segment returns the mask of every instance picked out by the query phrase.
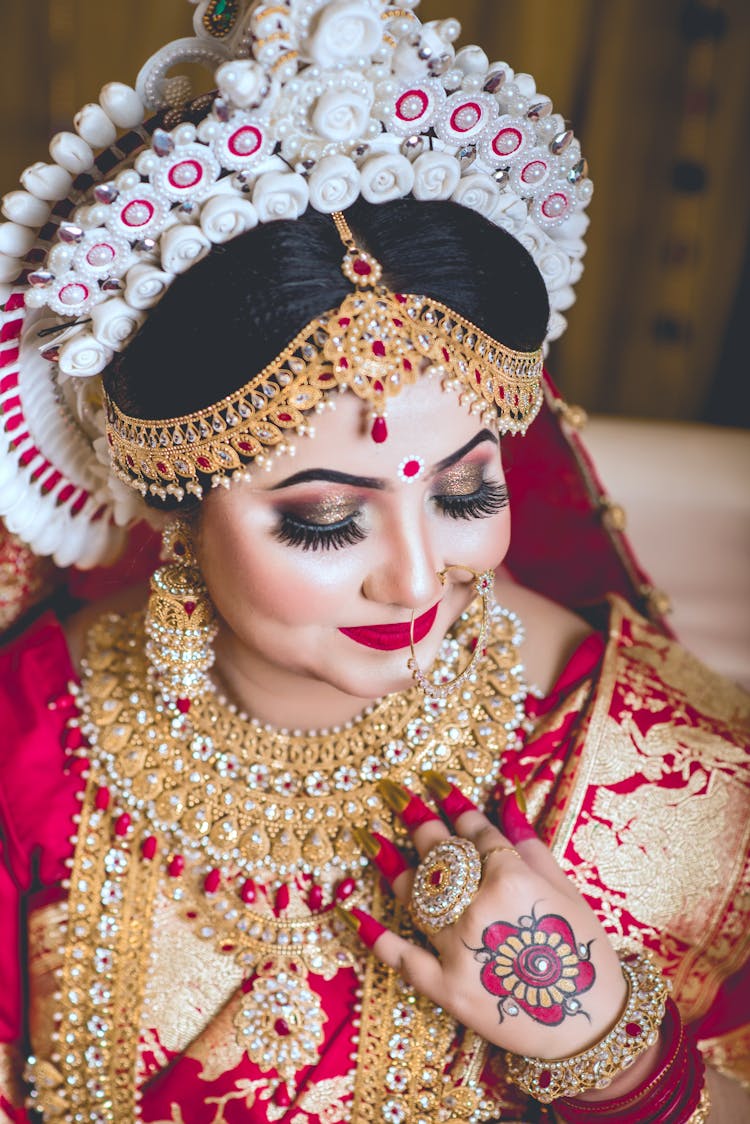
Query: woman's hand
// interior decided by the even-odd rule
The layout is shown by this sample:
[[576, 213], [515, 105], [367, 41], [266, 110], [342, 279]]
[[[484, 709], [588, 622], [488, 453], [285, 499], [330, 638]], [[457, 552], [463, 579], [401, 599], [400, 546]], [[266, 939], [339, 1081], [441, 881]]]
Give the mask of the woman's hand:
[[[381, 792], [408, 828], [421, 860], [439, 843], [458, 837], [472, 841], [482, 859], [479, 888], [455, 921], [428, 935], [437, 955], [378, 925], [364, 913], [355, 909], [360, 934], [381, 960], [399, 972], [417, 990], [489, 1042], [519, 1054], [552, 1059], [580, 1052], [605, 1035], [621, 1014], [626, 1000], [626, 986], [617, 956], [597, 918], [527, 822], [514, 796], [507, 799], [501, 814], [504, 834], [440, 774], [430, 773], [426, 778], [450, 827], [414, 794], [390, 781], [381, 783]], [[415, 870], [394, 845], [379, 835], [360, 835], [366, 851], [404, 906], [411, 907]], [[448, 876], [438, 868], [431, 877], [437, 895]]]

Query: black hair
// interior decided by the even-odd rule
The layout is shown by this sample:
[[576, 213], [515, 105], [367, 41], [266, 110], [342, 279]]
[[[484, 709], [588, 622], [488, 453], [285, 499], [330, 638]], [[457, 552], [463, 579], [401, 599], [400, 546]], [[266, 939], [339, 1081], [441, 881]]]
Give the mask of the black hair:
[[[241, 387], [276, 357], [308, 322], [340, 304], [353, 287], [340, 270], [344, 250], [332, 219], [309, 208], [298, 220], [264, 223], [227, 243], [213, 248], [206, 258], [178, 277], [122, 356], [105, 375], [106, 392], [126, 414], [146, 419], [170, 418], [205, 408]], [[408, 198], [375, 205], [359, 200], [345, 214], [359, 245], [380, 260], [389, 289], [436, 298], [514, 350], [529, 351], [539, 347], [546, 332], [549, 308], [545, 284], [529, 253], [514, 237], [471, 210], [451, 202], [421, 202]]]

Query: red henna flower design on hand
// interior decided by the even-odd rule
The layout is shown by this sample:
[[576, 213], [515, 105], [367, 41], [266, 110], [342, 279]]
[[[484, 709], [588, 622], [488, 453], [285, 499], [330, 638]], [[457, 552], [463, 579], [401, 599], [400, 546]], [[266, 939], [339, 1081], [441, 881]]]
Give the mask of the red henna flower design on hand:
[[475, 954], [485, 962], [480, 976], [483, 987], [490, 993], [499, 996], [498, 1008], [501, 1023], [506, 1015], [517, 1015], [520, 1008], [537, 1021], [549, 1026], [559, 1025], [567, 1015], [584, 1013], [578, 996], [594, 985], [595, 971], [590, 961], [590, 945], [577, 944], [571, 928], [566, 920], [558, 915], [548, 914], [538, 918], [533, 914], [519, 918], [517, 926], [501, 920], [485, 928], [482, 937], [483, 945]]

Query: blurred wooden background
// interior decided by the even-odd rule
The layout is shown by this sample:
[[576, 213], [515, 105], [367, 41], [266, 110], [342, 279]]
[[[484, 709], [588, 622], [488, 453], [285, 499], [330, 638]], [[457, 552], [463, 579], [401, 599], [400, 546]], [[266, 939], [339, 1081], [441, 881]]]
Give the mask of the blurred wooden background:
[[[555, 345], [549, 365], [569, 398], [597, 412], [647, 417], [702, 420], [731, 425], [748, 425], [747, 361], [739, 344], [750, 317], [748, 266], [750, 71], [750, 4], [744, 0], [427, 0], [418, 9], [422, 20], [458, 15], [463, 25], [462, 42], [480, 42], [491, 57], [534, 75], [538, 86], [573, 123], [591, 167], [596, 186], [585, 271], [566, 337]], [[133, 81], [142, 61], [163, 42], [190, 33], [191, 6], [184, 0], [33, 0], [25, 4], [0, 0], [2, 23], [3, 119], [0, 128], [0, 181], [3, 191], [14, 189], [19, 171], [45, 157], [48, 136], [70, 124], [73, 114], [109, 80]]]

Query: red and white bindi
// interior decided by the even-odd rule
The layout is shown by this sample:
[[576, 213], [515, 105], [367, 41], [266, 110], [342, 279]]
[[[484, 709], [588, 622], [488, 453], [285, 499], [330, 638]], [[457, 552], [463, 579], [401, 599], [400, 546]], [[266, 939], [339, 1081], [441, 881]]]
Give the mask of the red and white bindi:
[[405, 483], [413, 483], [421, 476], [424, 470], [425, 464], [424, 460], [418, 456], [410, 456], [401, 461], [398, 467], [398, 475]]

